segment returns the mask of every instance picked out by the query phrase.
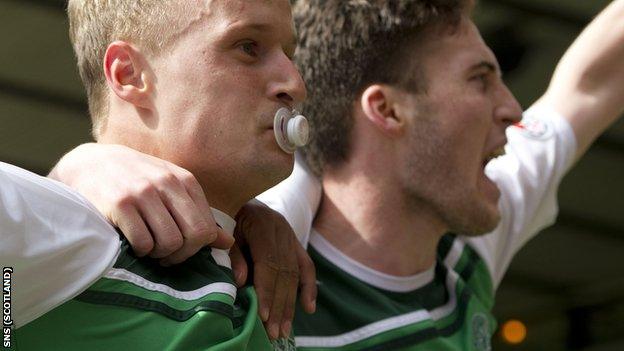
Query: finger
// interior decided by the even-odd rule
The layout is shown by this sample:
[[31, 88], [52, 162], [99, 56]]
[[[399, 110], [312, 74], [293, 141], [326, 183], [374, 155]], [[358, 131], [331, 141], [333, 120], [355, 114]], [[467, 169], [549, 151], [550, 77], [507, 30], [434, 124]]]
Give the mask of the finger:
[[230, 234], [226, 233], [223, 229], [219, 228], [217, 228], [217, 237], [212, 242], [208, 243], [208, 245], [215, 248], [222, 249], [226, 250], [231, 248], [234, 245], [235, 241], [234, 237]]
[[276, 237], [277, 249], [276, 253], [278, 256], [278, 272], [276, 281], [271, 309], [267, 323], [267, 328], [270, 334], [275, 337], [283, 332], [282, 327], [284, 314], [287, 304], [289, 303], [288, 298], [291, 293], [291, 289], [294, 290], [293, 295], [296, 294], [297, 282], [292, 284], [292, 272], [297, 270], [297, 263], [295, 255], [291, 250], [292, 242], [290, 235], [283, 235], [285, 229], [291, 229], [278, 225], [274, 225], [274, 236]]
[[171, 166], [171, 170], [179, 180], [194, 203], [195, 204], [206, 221], [211, 225], [217, 226], [209, 204], [205, 196], [203, 189], [192, 173], [182, 168], [172, 165]]
[[230, 254], [231, 264], [236, 283], [238, 287], [242, 287], [246, 283], [247, 277], [248, 269], [246, 261], [239, 247], [235, 243], [230, 250]]
[[218, 235], [218, 229], [216, 225], [209, 225], [204, 216], [185, 190], [181, 183], [176, 179], [168, 182], [165, 188], [160, 189], [160, 194], [165, 205], [171, 214], [183, 238], [182, 246], [177, 250], [167, 256], [161, 263], [165, 265], [176, 264], [182, 262], [196, 253], [203, 247], [214, 241]]
[[297, 295], [297, 290], [299, 279], [299, 272], [285, 272], [289, 277], [287, 287], [287, 295], [285, 299], [281, 323], [281, 329], [280, 327], [281, 336], [285, 338], [289, 337], [291, 332], [292, 324], [295, 312], [295, 307]]
[[267, 322], [270, 314], [275, 292], [275, 284], [279, 270], [278, 266], [274, 259], [269, 258], [268, 260], [259, 261], [255, 261], [254, 276], [254, 286], [258, 296], [260, 317], [263, 322]]
[[297, 242], [296, 247], [297, 258], [300, 276], [299, 275], [300, 295], [300, 299], [301, 305], [305, 312], [310, 313], [314, 313], [316, 309], [317, 288], [315, 267], [313, 262], [303, 247]]
[[275, 339], [279, 336], [285, 307], [289, 293], [289, 287], [290, 285], [289, 280], [291, 277], [288, 271], [280, 269], [278, 275], [276, 282], [268, 321], [266, 323], [269, 334]]
[[194, 214], [193, 219], [190, 223], [197, 223], [201, 221], [195, 215], [195, 214], [206, 221], [202, 224], [207, 226], [207, 230], [209, 234], [206, 240], [205, 244], [215, 248], [224, 249], [229, 249], [234, 243], [233, 237], [218, 226], [215, 220], [208, 202], [205, 196], [203, 189], [192, 174], [186, 170], [171, 164], [170, 169], [181, 183], [190, 199], [192, 201], [190, 205], [194, 209], [182, 210], [180, 215], [174, 215], [177, 221], [177, 217], [187, 212]]
[[[258, 222], [253, 228], [255, 235], [249, 235], [249, 245], [254, 266], [253, 267], [254, 285], [258, 298], [259, 305], [258, 309], [261, 320], [264, 322], [268, 321], [270, 311], [274, 295], [275, 283], [279, 269], [277, 258], [271, 249], [276, 247], [274, 232], [275, 228], [271, 225], [267, 226], [265, 222]], [[240, 219], [235, 230], [235, 234], [237, 243], [246, 240], [244, 231], [252, 229], [248, 226], [245, 218], [237, 217]]]
[[156, 189], [149, 188], [142, 192], [140, 197], [141, 201], [139, 209], [142, 216], [148, 225], [153, 237], [154, 243], [154, 248], [149, 255], [154, 258], [160, 258], [165, 257], [180, 249], [183, 243], [183, 238], [178, 226], [165, 206]]
[[282, 313], [275, 316], [279, 319], [280, 327], [280, 333], [283, 338], [289, 336], [294, 314], [299, 278], [298, 260], [295, 248], [298, 244], [294, 238], [291, 227], [287, 224], [285, 225], [276, 225], [276, 234], [282, 233], [278, 252], [281, 264], [277, 282], [276, 291], [284, 291], [283, 300], [277, 300], [281, 298], [277, 292], [273, 302], [280, 304], [282, 308]]
[[152, 251], [154, 244], [152, 236], [139, 213], [134, 206], [123, 206], [119, 208], [119, 212], [112, 215], [111, 217], [114, 218], [114, 223], [117, 225], [129, 242], [136, 256], [141, 257], [146, 255]]

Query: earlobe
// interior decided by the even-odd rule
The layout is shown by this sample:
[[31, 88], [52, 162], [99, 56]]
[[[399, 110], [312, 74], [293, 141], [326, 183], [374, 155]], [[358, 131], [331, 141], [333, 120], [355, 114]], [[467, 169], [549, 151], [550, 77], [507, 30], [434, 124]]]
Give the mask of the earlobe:
[[146, 73], [146, 63], [142, 54], [128, 43], [121, 41], [115, 41], [109, 45], [105, 54], [104, 63], [104, 71], [109, 88], [121, 99], [126, 101], [138, 107], [149, 109], [151, 108], [151, 99], [149, 79]]
[[398, 116], [394, 108], [394, 93], [392, 89], [388, 87], [380, 85], [371, 85], [363, 93], [361, 97], [361, 107], [368, 121], [372, 123], [383, 132], [390, 135], [397, 135], [401, 134], [404, 128], [404, 123], [402, 117]]

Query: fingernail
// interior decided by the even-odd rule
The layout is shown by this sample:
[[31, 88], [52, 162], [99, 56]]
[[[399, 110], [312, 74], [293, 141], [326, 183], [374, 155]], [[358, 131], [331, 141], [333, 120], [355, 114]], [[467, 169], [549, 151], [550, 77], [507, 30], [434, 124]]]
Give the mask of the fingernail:
[[267, 321], [269, 316], [269, 312], [267, 308], [263, 307], [260, 311], [260, 316], [263, 322], [265, 322]]
[[290, 334], [291, 328], [291, 322], [289, 321], [285, 322], [284, 322], [282, 326], [283, 335], [287, 338]]
[[312, 300], [310, 304], [310, 312], [312, 312], [312, 313], [316, 311], [316, 300]]
[[273, 324], [271, 324], [269, 328], [269, 336], [273, 339], [277, 339], [279, 335], [279, 326], [275, 323]]
[[243, 280], [243, 273], [241, 271], [237, 271], [239, 272], [236, 272], [236, 281], [240, 288], [241, 287], [243, 286], [245, 282]]

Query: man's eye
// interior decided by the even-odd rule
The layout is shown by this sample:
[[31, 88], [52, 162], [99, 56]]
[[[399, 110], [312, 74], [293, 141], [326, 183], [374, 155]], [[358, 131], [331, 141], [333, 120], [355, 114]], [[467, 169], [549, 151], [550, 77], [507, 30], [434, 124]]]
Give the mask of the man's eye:
[[478, 74], [480, 75], [473, 76], [470, 81], [474, 81], [478, 83], [476, 84], [479, 84], [481, 88], [485, 90], [487, 88], [488, 84], [488, 75], [486, 74]]
[[257, 44], [253, 42], [247, 42], [240, 45], [241, 50], [246, 54], [253, 57], [257, 57], [258, 55], [257, 48]]

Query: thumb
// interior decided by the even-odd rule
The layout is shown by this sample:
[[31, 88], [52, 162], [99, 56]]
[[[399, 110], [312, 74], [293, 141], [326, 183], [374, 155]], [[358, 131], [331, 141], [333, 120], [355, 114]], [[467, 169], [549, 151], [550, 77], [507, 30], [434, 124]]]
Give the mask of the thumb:
[[245, 283], [247, 279], [248, 268], [244, 257], [238, 246], [238, 244], [234, 244], [230, 250], [230, 257], [232, 265], [232, 269], [235, 279], [236, 283], [238, 287], [242, 287]]
[[216, 235], [214, 240], [212, 242], [208, 243], [208, 246], [220, 249], [224, 249], [224, 250], [232, 248], [233, 244], [234, 244], [235, 240], [233, 236], [228, 234], [222, 229], [219, 227], [217, 227]]

